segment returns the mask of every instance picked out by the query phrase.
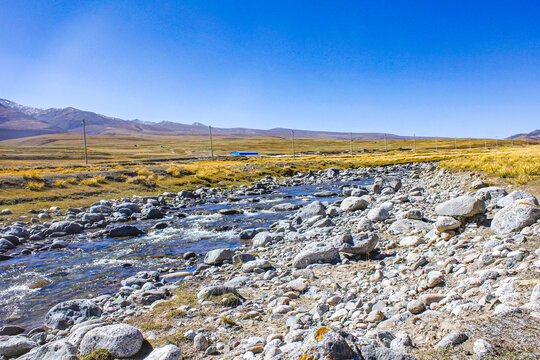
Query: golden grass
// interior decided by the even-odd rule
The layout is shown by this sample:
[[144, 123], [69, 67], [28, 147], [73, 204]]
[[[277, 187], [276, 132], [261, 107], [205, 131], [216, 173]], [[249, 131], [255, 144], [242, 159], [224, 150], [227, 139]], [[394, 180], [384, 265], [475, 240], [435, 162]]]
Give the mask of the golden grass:
[[30, 190], [33, 191], [37, 191], [42, 190], [45, 186], [45, 184], [41, 182], [30, 181], [26, 183], [26, 187]]
[[56, 180], [53, 184], [54, 187], [62, 188], [66, 187], [66, 186], [68, 182], [65, 180]]
[[77, 184], [78, 182], [76, 178], [67, 178], [65, 181], [68, 183], [74, 185], [72, 184]]
[[43, 180], [43, 179], [42, 175], [35, 171], [25, 171], [20, 174], [21, 175], [23, 179], [27, 180], [31, 179], [36, 180]]

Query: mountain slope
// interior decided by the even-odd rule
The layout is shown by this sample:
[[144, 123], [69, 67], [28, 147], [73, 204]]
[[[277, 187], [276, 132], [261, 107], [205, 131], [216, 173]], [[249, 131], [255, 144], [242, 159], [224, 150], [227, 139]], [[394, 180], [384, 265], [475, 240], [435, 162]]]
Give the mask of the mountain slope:
[[[62, 132], [82, 133], [82, 119], [86, 121], [86, 132], [90, 135], [135, 136], [147, 135], [170, 136], [207, 136], [209, 132], [208, 126], [198, 123], [190, 125], [167, 121], [163, 121], [158, 123], [144, 122], [140, 120], [124, 120], [70, 107], [61, 109], [52, 108], [48, 109], [39, 109], [21, 105], [8, 100], [0, 99], [0, 105], [15, 112], [12, 116], [15, 124], [22, 121], [21, 115], [25, 116], [26, 121], [33, 119], [39, 123], [41, 131], [35, 134]], [[252, 136], [291, 137], [291, 129], [277, 128], [267, 130], [244, 128], [211, 128], [214, 136], [236, 136], [241, 137]], [[345, 140], [350, 138], [350, 133], [323, 131], [294, 130], [295, 136], [301, 138]], [[385, 134], [379, 133], [352, 133], [354, 140], [379, 140], [384, 138]], [[30, 136], [25, 133], [12, 133], [7, 138]], [[405, 139], [406, 137], [391, 134], [387, 134], [387, 139]]]
[[33, 117], [19, 111], [8, 108], [1, 104], [0, 105], [0, 140], [12, 139], [16, 138], [25, 137], [48, 134], [60, 133], [65, 132], [60, 128], [52, 125], [47, 122], [33, 118]]
[[507, 138], [508, 139], [525, 138], [527, 138], [539, 140], [540, 138], [540, 129], [539, 129], [526, 133], [522, 133], [513, 135]]

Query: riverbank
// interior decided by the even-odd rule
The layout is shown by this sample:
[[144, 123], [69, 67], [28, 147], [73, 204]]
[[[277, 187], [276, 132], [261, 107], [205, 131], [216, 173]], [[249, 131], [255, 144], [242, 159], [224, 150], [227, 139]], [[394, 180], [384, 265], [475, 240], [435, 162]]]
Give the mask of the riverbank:
[[[155, 272], [140, 272], [123, 280], [121, 288], [114, 294], [95, 298], [90, 302], [67, 303], [51, 310], [45, 320], [45, 332], [34, 330], [25, 336], [10, 336], [9, 341], [18, 343], [18, 351], [29, 351], [25, 359], [44, 358], [43, 354], [83, 355], [105, 345], [118, 358], [146, 358], [152, 348], [173, 344], [155, 351], [148, 359], [184, 358], [267, 359], [333, 358], [406, 359], [476, 358], [525, 359], [536, 357], [540, 312], [540, 286], [538, 280], [540, 265], [540, 231], [538, 202], [534, 195], [509, 187], [501, 188], [491, 187], [476, 174], [451, 172], [429, 163], [415, 163], [385, 167], [304, 172], [284, 180], [268, 177], [240, 190], [246, 193], [252, 191], [269, 191], [283, 185], [345, 181], [338, 200], [321, 202], [312, 197], [306, 206], [294, 211], [285, 219], [274, 223], [267, 229], [237, 234], [249, 242], [233, 250], [218, 249], [208, 253], [194, 271], [184, 271], [183, 266], [163, 268]], [[353, 184], [361, 178], [375, 179], [372, 185]], [[194, 253], [183, 256], [195, 266]], [[158, 198], [149, 208], [162, 208]], [[131, 325], [104, 325], [126, 323]]]

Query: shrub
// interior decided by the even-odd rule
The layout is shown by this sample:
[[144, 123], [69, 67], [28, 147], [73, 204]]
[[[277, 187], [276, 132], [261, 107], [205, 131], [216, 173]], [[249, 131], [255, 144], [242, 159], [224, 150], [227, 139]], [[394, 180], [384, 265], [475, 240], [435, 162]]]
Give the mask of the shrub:
[[58, 180], [56, 181], [55, 181], [53, 185], [56, 187], [60, 188], [64, 188], [67, 184], [67, 181], [65, 180]]
[[76, 178], [67, 178], [65, 181], [70, 184], [77, 184], [77, 182], [78, 182]]
[[95, 178], [87, 178], [89, 179], [85, 179], [80, 182], [81, 184], [89, 186], [99, 186], [98, 180]]
[[136, 171], [139, 176], [149, 177], [150, 176], [154, 174], [150, 171], [144, 168], [136, 168]]
[[40, 182], [30, 181], [27, 184], [28, 189], [32, 190], [33, 191], [37, 191], [42, 190], [45, 186], [45, 184]]
[[34, 171], [26, 171], [21, 174], [21, 176], [26, 180], [31, 179], [38, 180], [42, 180], [43, 178], [41, 175]]
[[140, 175], [138, 176], [132, 177], [127, 179], [127, 183], [133, 184], [137, 184], [142, 185], [148, 187], [155, 187], [156, 185], [157, 184], [153, 181], [144, 176]]

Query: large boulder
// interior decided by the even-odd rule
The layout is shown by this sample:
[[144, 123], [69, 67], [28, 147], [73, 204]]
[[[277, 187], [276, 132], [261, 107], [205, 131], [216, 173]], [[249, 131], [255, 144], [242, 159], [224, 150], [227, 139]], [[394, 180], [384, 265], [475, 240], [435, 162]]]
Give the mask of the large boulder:
[[344, 336], [345, 335], [324, 326], [322, 327], [314, 328], [310, 330], [302, 343], [298, 347], [296, 351], [292, 354], [291, 359], [304, 359], [323, 360], [330, 359], [335, 360], [356, 359], [360, 359], [359, 355], [354, 344], [349, 342]]
[[491, 223], [491, 228], [497, 235], [502, 235], [521, 230], [521, 229], [534, 223], [540, 218], [540, 207], [527, 203], [517, 202], [498, 211], [495, 215]]
[[340, 207], [342, 211], [347, 212], [358, 210], [362, 210], [366, 209], [368, 205], [368, 201], [361, 197], [351, 196], [342, 200]]
[[227, 294], [239, 295], [235, 287], [226, 286], [222, 285], [216, 285], [212, 286], [209, 286], [205, 287], [199, 291], [197, 295], [199, 299], [206, 299], [210, 297], [219, 296]]
[[380, 221], [387, 219], [390, 215], [390, 214], [389, 210], [385, 207], [375, 207], [377, 208], [370, 209], [367, 213], [367, 215], [366, 215], [368, 219], [375, 222]]
[[77, 348], [72, 344], [64, 340], [58, 340], [46, 344], [42, 346], [34, 348], [31, 351], [20, 357], [16, 360], [59, 360], [57, 359], [66, 360], [77, 360]]
[[69, 300], [58, 304], [49, 310], [45, 318], [44, 324], [49, 328], [62, 330], [66, 329], [75, 324], [80, 323], [92, 317], [100, 317], [102, 312], [98, 305], [93, 301], [85, 299], [76, 299], [74, 300]]
[[0, 336], [0, 357], [11, 358], [18, 357], [27, 353], [34, 348], [38, 346], [38, 344], [26, 337], [21, 335], [15, 336]]
[[436, 206], [435, 211], [438, 215], [444, 216], [461, 217], [471, 217], [475, 215], [484, 213], [485, 209], [485, 205], [484, 201], [475, 198], [470, 196], [461, 196], [456, 198], [446, 201]]
[[381, 190], [385, 188], [390, 188], [394, 190], [394, 191], [398, 191], [401, 187], [402, 185], [401, 181], [398, 177], [392, 176], [386, 176], [382, 177], [377, 177], [374, 181], [374, 186], [379, 187]]
[[69, 234], [75, 234], [79, 233], [83, 231], [83, 226], [75, 222], [66, 221], [62, 221], [51, 224], [49, 228], [49, 232], [54, 233], [59, 232]]
[[352, 236], [343, 236], [342, 243], [339, 249], [340, 252], [351, 255], [368, 255], [374, 250], [378, 243], [379, 239], [377, 233], [370, 233], [356, 234]]
[[107, 349], [115, 358], [128, 358], [133, 356], [139, 352], [143, 343], [143, 336], [137, 328], [127, 324], [115, 324], [95, 328], [86, 333], [80, 345], [80, 354], [84, 356], [89, 354], [98, 349]]
[[109, 232], [109, 236], [112, 237], [120, 237], [137, 236], [144, 233], [144, 232], [135, 226], [131, 225], [122, 225], [110, 229]]
[[303, 220], [305, 220], [313, 217], [319, 215], [325, 215], [326, 210], [323, 204], [319, 201], [315, 201], [307, 205], [301, 209], [296, 213], [296, 216]]
[[525, 191], [520, 190], [516, 190], [505, 196], [501, 198], [497, 201], [497, 207], [506, 207], [512, 205], [517, 202], [528, 203], [534, 205], [539, 205], [538, 200], [531, 194]]
[[438, 232], [442, 232], [459, 228], [461, 226], [461, 222], [458, 220], [452, 217], [448, 216], [439, 216], [437, 220], [434, 225], [435, 225], [435, 227]]
[[220, 265], [224, 262], [227, 261], [231, 261], [234, 254], [234, 251], [230, 249], [216, 249], [207, 253], [204, 259], [204, 263], [210, 265]]
[[170, 344], [153, 350], [148, 356], [143, 359], [145, 360], [183, 360], [183, 355], [181, 349], [174, 345]]
[[309, 248], [300, 252], [294, 257], [293, 262], [293, 267], [298, 268], [304, 268], [311, 264], [318, 263], [332, 263], [339, 260], [339, 252], [337, 248], [330, 246], [323, 246], [317, 247]]

